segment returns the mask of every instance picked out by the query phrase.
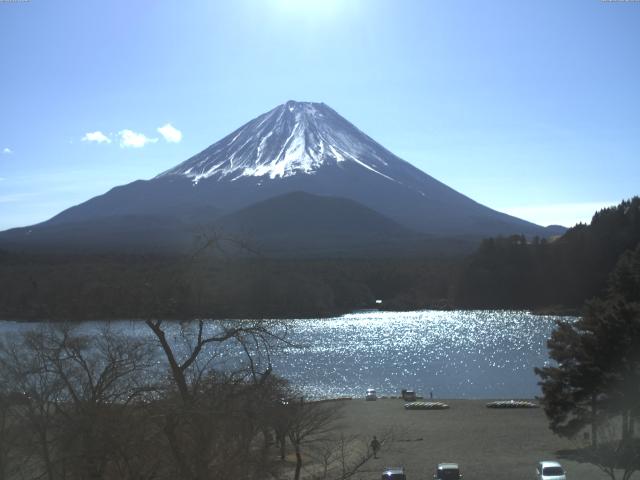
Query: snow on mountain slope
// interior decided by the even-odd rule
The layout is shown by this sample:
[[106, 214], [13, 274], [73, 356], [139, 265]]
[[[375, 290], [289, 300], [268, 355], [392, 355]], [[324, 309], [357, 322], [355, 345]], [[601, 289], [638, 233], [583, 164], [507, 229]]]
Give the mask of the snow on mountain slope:
[[322, 103], [300, 102], [290, 101], [256, 118], [198, 154], [177, 166], [161, 174], [157, 178], [178, 175], [186, 176], [196, 183], [203, 179], [210, 178], [233, 181], [245, 177], [255, 177], [267, 179], [285, 178], [298, 174], [313, 174], [323, 167], [352, 163], [391, 181], [400, 181], [393, 178], [387, 161], [390, 156], [399, 162], [403, 162], [360, 131], [329, 107]]
[[[479, 238], [488, 236], [518, 234], [548, 236], [542, 227], [488, 208], [451, 188], [391, 153], [323, 103], [289, 101], [257, 117], [189, 159], [149, 180], [140, 180], [120, 186], [64, 211], [42, 224], [8, 233], [14, 243], [39, 242], [43, 245], [50, 239], [53, 225], [64, 233], [64, 224], [84, 224], [93, 231], [102, 219], [126, 238], [131, 219], [146, 218], [153, 226], [156, 218], [168, 218], [186, 226], [211, 225], [221, 217], [270, 199], [296, 192], [353, 201], [414, 232], [445, 237]], [[326, 235], [339, 237], [345, 228], [338, 209], [333, 208], [334, 218], [322, 228]], [[291, 208], [277, 218], [287, 220], [292, 228], [299, 224], [299, 216], [315, 217], [312, 210], [303, 214]], [[277, 202], [266, 205], [283, 205]]]

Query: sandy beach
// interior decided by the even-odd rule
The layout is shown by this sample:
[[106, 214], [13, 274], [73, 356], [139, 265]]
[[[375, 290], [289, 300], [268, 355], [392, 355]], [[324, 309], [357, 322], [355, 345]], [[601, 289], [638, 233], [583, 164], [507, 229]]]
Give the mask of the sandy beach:
[[354, 479], [379, 479], [381, 471], [387, 466], [404, 465], [408, 480], [419, 479], [431, 479], [435, 465], [441, 462], [456, 462], [460, 464], [465, 480], [484, 479], [500, 480], [535, 479], [535, 464], [541, 460], [559, 460], [566, 469], [568, 479], [590, 480], [606, 478], [595, 466], [572, 462], [558, 457], [559, 450], [575, 447], [578, 443], [555, 436], [548, 428], [547, 420], [542, 409], [486, 409], [487, 400], [436, 400], [446, 402], [451, 408], [447, 410], [419, 411], [405, 411], [402, 399], [381, 399], [369, 402], [359, 399], [344, 402], [342, 427], [346, 433], [380, 437], [389, 431], [393, 431], [394, 440], [382, 448], [378, 459], [371, 459]]

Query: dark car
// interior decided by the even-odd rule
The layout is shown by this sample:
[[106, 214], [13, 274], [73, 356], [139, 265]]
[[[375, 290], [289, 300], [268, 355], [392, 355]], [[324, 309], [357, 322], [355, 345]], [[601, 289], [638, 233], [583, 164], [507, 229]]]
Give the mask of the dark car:
[[406, 401], [410, 402], [412, 401], [416, 401], [417, 397], [417, 396], [414, 390], [403, 390], [402, 393], [402, 398]]

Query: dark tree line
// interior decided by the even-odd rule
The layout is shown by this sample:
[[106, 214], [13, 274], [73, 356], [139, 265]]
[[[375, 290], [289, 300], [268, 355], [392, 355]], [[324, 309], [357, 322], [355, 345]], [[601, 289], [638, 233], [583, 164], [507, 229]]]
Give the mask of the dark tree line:
[[[382, 309], [456, 308], [565, 309], [577, 311], [586, 300], [602, 293], [609, 274], [620, 255], [640, 242], [640, 198], [636, 198], [596, 213], [590, 225], [577, 225], [560, 238], [549, 240], [516, 236], [485, 239], [474, 254], [468, 257], [325, 258], [268, 258], [252, 255], [199, 257], [195, 263], [192, 256], [128, 255], [53, 255], [0, 252], [0, 318], [74, 320], [93, 319], [146, 318], [152, 305], [157, 318], [197, 318], [214, 310], [219, 318], [316, 317], [375, 307], [375, 299], [383, 300]], [[169, 301], [158, 303], [157, 296]]]
[[198, 318], [214, 310], [219, 318], [324, 316], [374, 307], [376, 298], [383, 299], [385, 308], [421, 308], [447, 305], [454, 265], [451, 259], [422, 259], [283, 259], [204, 257], [195, 262], [189, 256], [58, 256], [6, 254], [0, 260], [0, 319], [69, 320], [146, 318], [151, 310], [157, 318]]
[[534, 309], [550, 307], [561, 307], [578, 310], [586, 300], [602, 294], [605, 290], [608, 276], [619, 258], [624, 252], [635, 247], [640, 241], [640, 197], [636, 197], [615, 207], [605, 209], [595, 214], [590, 225], [580, 224], [566, 232], [562, 237], [552, 241], [536, 238], [530, 239], [520, 236], [487, 239], [483, 241], [478, 251], [466, 260], [455, 283], [452, 304], [466, 308], [495, 308]]

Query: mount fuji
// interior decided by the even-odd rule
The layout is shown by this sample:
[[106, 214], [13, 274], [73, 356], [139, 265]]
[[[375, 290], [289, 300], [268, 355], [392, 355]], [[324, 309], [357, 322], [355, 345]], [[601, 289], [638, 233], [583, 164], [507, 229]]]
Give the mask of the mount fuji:
[[197, 226], [214, 224], [220, 229], [251, 234], [270, 249], [290, 249], [302, 251], [319, 247], [324, 251], [339, 249], [366, 249], [372, 245], [394, 248], [408, 240], [414, 245], [422, 239], [453, 238], [477, 239], [487, 236], [517, 234], [545, 236], [561, 233], [561, 228], [545, 228], [486, 207], [459, 193], [391, 153], [323, 103], [289, 101], [254, 119], [194, 156], [149, 180], [138, 180], [110, 191], [64, 211], [42, 224], [0, 232], [0, 245], [12, 248], [40, 248], [104, 250], [168, 250], [184, 248]]

